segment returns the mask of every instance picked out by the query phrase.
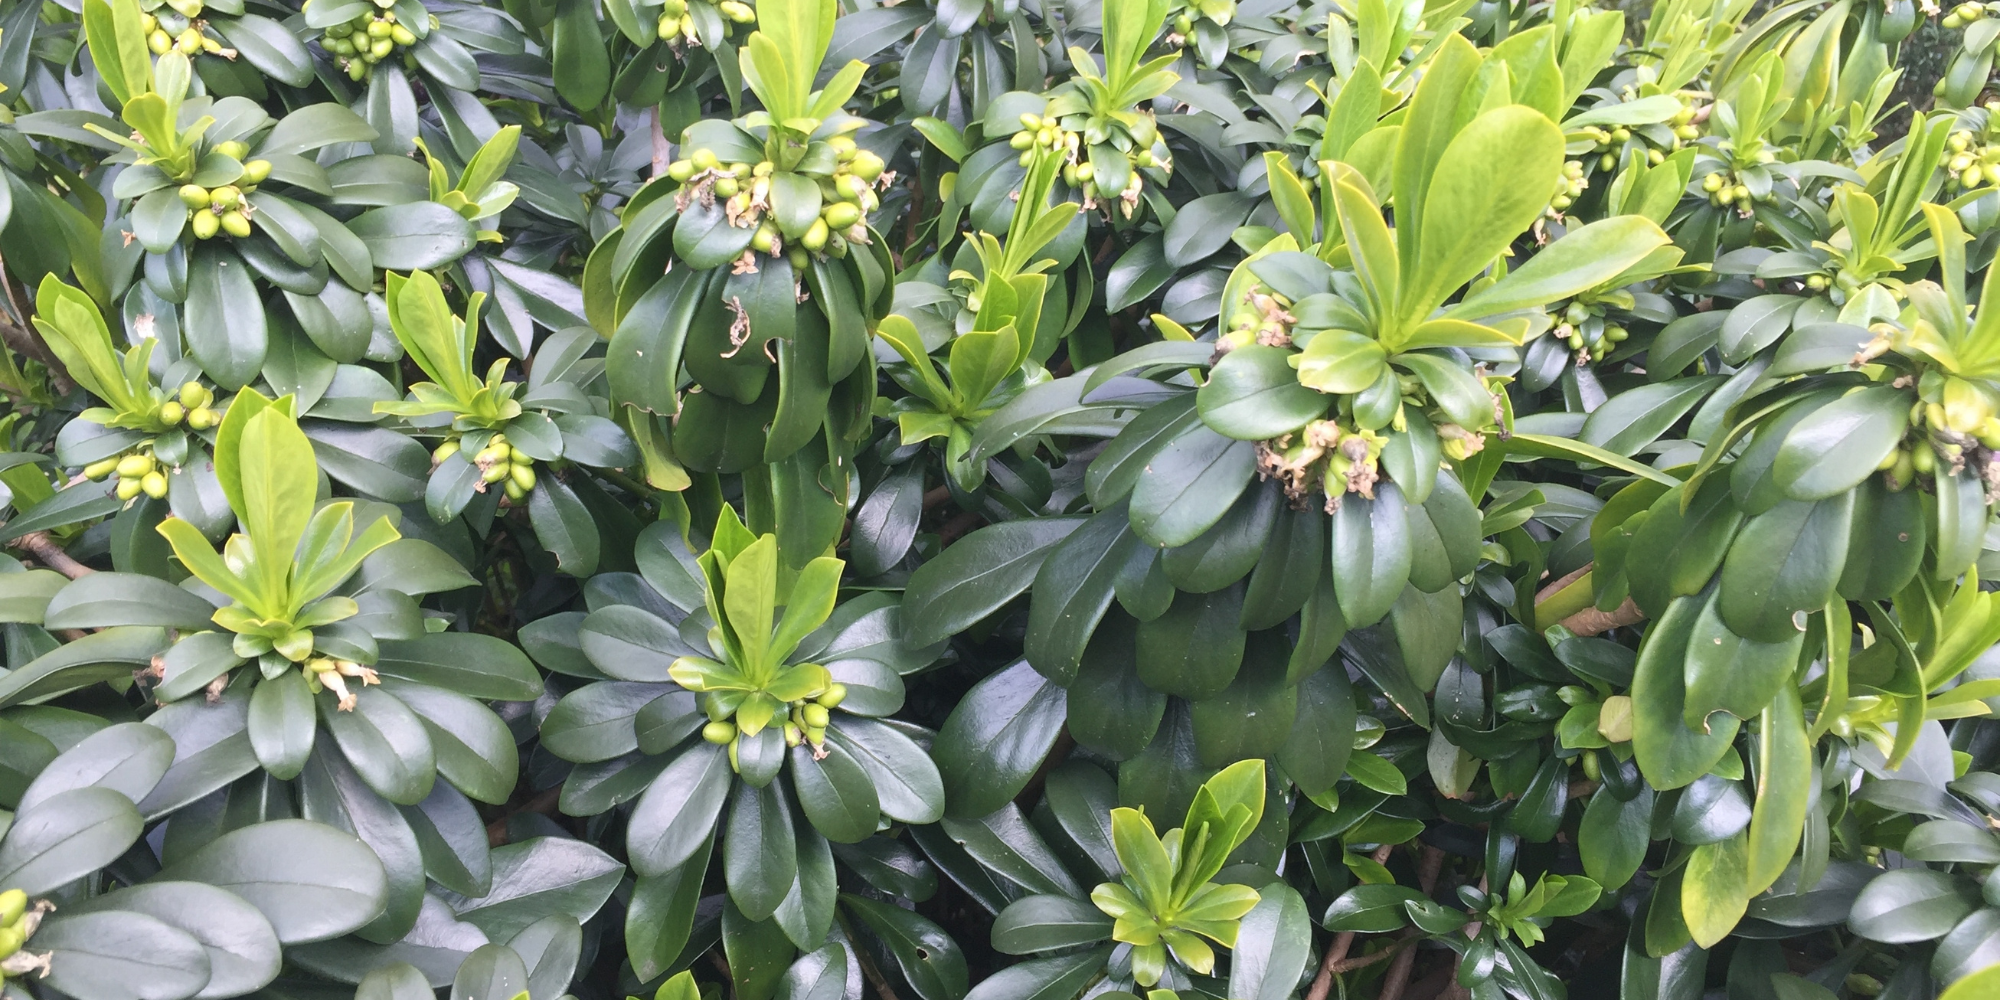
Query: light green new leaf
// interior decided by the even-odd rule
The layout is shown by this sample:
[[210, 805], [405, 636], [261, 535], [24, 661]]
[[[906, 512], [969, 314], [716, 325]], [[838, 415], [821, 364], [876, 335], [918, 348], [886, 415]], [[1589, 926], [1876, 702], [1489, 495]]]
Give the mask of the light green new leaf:
[[1562, 166], [1565, 141], [1555, 124], [1530, 108], [1514, 105], [1485, 112], [1477, 117], [1452, 139], [1428, 188], [1414, 273], [1403, 274], [1404, 288], [1398, 303], [1401, 321], [1413, 325], [1430, 314], [1446, 297], [1492, 263], [1542, 212]]
[[772, 639], [772, 627], [775, 614], [778, 552], [776, 535], [764, 535], [732, 559], [727, 568], [723, 610], [741, 647], [744, 667], [764, 664]]
[[1668, 235], [1650, 220], [1637, 216], [1621, 216], [1590, 223], [1541, 249], [1525, 263], [1492, 284], [1470, 294], [1447, 312], [1452, 319], [1473, 321], [1511, 311], [1537, 307], [1569, 297], [1610, 280], [1645, 258], [1651, 251], [1669, 242]]
[[122, 412], [135, 408], [137, 400], [127, 383], [124, 370], [110, 333], [95, 303], [83, 292], [62, 282], [53, 272], [42, 279], [36, 294], [39, 315], [33, 317], [34, 326], [42, 333], [44, 341], [65, 367], [78, 384]]

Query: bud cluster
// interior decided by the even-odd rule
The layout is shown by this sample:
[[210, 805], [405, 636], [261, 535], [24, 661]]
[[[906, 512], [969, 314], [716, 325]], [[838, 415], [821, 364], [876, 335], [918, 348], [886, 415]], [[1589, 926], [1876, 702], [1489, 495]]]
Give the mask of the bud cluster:
[[1315, 489], [1325, 494], [1324, 509], [1330, 514], [1339, 508], [1342, 497], [1350, 491], [1373, 500], [1375, 484], [1380, 480], [1378, 460], [1389, 438], [1370, 429], [1344, 427], [1336, 420], [1313, 420], [1299, 431], [1256, 444], [1256, 458], [1260, 478], [1278, 480], [1292, 505], [1302, 509]]
[[331, 657], [315, 657], [306, 661], [301, 668], [309, 690], [316, 695], [323, 690], [333, 690], [337, 697], [337, 706], [339, 711], [353, 711], [357, 703], [356, 696], [347, 688], [346, 679], [351, 678], [358, 680], [363, 686], [380, 684], [376, 670], [353, 661]]

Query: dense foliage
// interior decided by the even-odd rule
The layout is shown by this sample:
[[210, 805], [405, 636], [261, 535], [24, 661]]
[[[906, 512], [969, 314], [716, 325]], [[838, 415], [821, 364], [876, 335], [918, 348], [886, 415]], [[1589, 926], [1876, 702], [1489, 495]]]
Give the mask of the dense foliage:
[[[1664, 0], [1631, 9], [1490, 0], [902, 0], [0, 0], [0, 544], [0, 786], [0, 981], [9, 1000], [269, 997], [490, 1000], [964, 1000], [1437, 998], [1984, 998], [2000, 991], [2000, 667], [2000, 535], [2000, 151], [2000, 5], [1871, 0]], [[1930, 106], [1896, 107], [1906, 39], [1950, 39]]]

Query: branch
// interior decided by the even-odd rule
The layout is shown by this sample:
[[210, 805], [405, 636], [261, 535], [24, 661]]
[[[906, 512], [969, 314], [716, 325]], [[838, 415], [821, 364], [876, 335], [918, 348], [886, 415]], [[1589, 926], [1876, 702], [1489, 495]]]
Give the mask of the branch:
[[1604, 612], [1592, 607], [1565, 618], [1559, 624], [1578, 636], [1594, 636], [1620, 626], [1635, 624], [1647, 618], [1629, 596], [1617, 608], [1610, 612]]
[[32, 325], [32, 309], [24, 288], [9, 278], [4, 267], [4, 262], [0, 262], [0, 291], [4, 291], [11, 309], [21, 319], [17, 324], [12, 317], [0, 315], [0, 342], [17, 354], [42, 362], [49, 372], [52, 389], [57, 396], [65, 395], [75, 386], [66, 368], [47, 346]]
[[866, 978], [877, 990], [881, 1000], [901, 1000], [879, 971], [865, 949], [861, 947], [844, 917], [838, 917], [841, 928], [848, 940], [850, 950], [857, 960]]
[[527, 813], [540, 813], [545, 815], [553, 812], [559, 802], [562, 786], [558, 785], [540, 792], [525, 802], [520, 807], [509, 810], [487, 825], [486, 832], [490, 847], [498, 847], [507, 844], [507, 825], [512, 816]]
[[49, 568], [61, 573], [73, 581], [96, 571], [74, 559], [45, 532], [35, 531], [24, 535], [8, 543], [9, 546], [26, 552]]
[[[1645, 615], [1628, 596], [1618, 607], [1609, 612], [1601, 611], [1588, 603], [1587, 598], [1578, 600], [1584, 606], [1556, 622], [1578, 636], [1594, 636], [1620, 626], [1633, 624], [1645, 620]], [[1590, 573], [1594, 567], [1594, 562], [1579, 568], [1547, 584], [1538, 591], [1535, 601], [1540, 618], [1539, 608]]]
[[[1334, 975], [1371, 963], [1390, 953], [1386, 951], [1355, 960], [1356, 964], [1348, 964], [1343, 961], [1352, 946], [1356, 933], [1351, 931], [1339, 932], [1331, 943], [1323, 958], [1321, 965], [1306, 996], [1306, 1000], [1326, 1000], [1331, 988]], [[1385, 863], [1392, 849], [1392, 845], [1383, 845], [1372, 855], [1377, 864]]]
[[[1400, 1000], [1408, 985], [1417, 950], [1412, 947], [1398, 953], [1384, 980], [1384, 985], [1378, 996], [1378, 1000]], [[1434, 889], [1444, 861], [1444, 851], [1434, 846], [1425, 844], [1420, 858], [1418, 875], [1420, 888], [1427, 897]], [[1403, 940], [1413, 942], [1420, 938], [1413, 934]]]
[[950, 544], [962, 535], [983, 523], [984, 519], [982, 515], [973, 511], [964, 511], [957, 515], [939, 528], [940, 547]]
[[652, 146], [651, 177], [656, 178], [664, 175], [671, 159], [671, 145], [663, 133], [659, 105], [654, 105], [650, 110], [648, 118]]

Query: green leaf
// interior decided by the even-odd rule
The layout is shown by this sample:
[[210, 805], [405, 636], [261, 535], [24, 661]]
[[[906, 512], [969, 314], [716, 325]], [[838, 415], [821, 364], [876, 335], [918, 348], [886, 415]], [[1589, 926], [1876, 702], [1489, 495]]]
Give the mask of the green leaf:
[[790, 755], [791, 773], [800, 806], [813, 827], [834, 843], [857, 843], [875, 832], [881, 812], [879, 799], [871, 778], [849, 752], [829, 742], [824, 757], [817, 757], [804, 745], [792, 748]]
[[44, 982], [72, 997], [148, 996], [174, 998], [193, 996], [211, 980], [211, 967], [208, 954], [198, 939], [165, 921], [143, 913], [115, 910], [52, 915], [35, 934], [32, 946], [36, 953], [47, 952], [51, 970]]
[[472, 249], [475, 235], [471, 223], [457, 212], [442, 204], [427, 201], [373, 209], [347, 222], [344, 227], [366, 247], [375, 268], [405, 271], [436, 269], [456, 261]]
[[798, 871], [792, 819], [782, 787], [774, 783], [758, 788], [746, 782], [735, 784], [728, 816], [723, 825], [723, 869], [732, 902], [749, 918], [759, 920], [770, 918], [789, 891]]
[[993, 945], [996, 950], [1009, 955], [1026, 955], [1069, 947], [1096, 944], [1110, 939], [1112, 920], [1105, 913], [1086, 901], [1055, 895], [1033, 895], [1014, 901], [996, 917], [993, 928]]
[[469, 899], [449, 892], [441, 895], [461, 919], [480, 928], [491, 938], [503, 940], [514, 937], [551, 914], [566, 915], [580, 922], [587, 921], [602, 907], [624, 874], [624, 867], [591, 844], [568, 837], [545, 836], [493, 848], [491, 890], [484, 896]]
[[968, 975], [965, 956], [957, 943], [936, 924], [911, 911], [854, 895], [842, 894], [841, 901], [888, 949], [902, 975], [922, 1000], [955, 1000], [966, 996]]
[[1803, 614], [1822, 608], [1833, 595], [1845, 564], [1853, 501], [1851, 492], [1816, 502], [1788, 500], [1747, 520], [1739, 532], [1722, 567], [1717, 605], [1723, 622], [1736, 634], [1763, 642], [1783, 642], [1803, 632]]
[[1628, 883], [1643, 862], [1650, 843], [1649, 833], [1655, 795], [1651, 789], [1642, 786], [1637, 795], [1622, 801], [1608, 788], [1600, 788], [1592, 797], [1584, 812], [1577, 843], [1586, 874], [1608, 890], [1614, 890]]
[[189, 350], [209, 377], [226, 390], [245, 386], [262, 371], [269, 343], [265, 312], [249, 269], [240, 257], [218, 246], [206, 245], [193, 251], [188, 270], [188, 287], [184, 321]]
[[[1274, 347], [1247, 345], [1228, 352], [1214, 367], [1207, 382], [1197, 392], [1198, 407], [1205, 424], [1232, 439], [1252, 441], [1267, 439], [1297, 431], [1310, 421], [1324, 416], [1329, 406], [1324, 391], [1320, 386], [1301, 385], [1306, 370], [1295, 373], [1288, 363], [1290, 352]], [[1313, 340], [1338, 335], [1330, 330]]]
[[280, 780], [289, 780], [301, 772], [312, 750], [317, 727], [312, 695], [299, 671], [288, 669], [275, 678], [266, 679], [256, 686], [250, 702], [248, 730], [252, 747], [264, 768]]
[[124, 853], [143, 831], [143, 822], [129, 797], [110, 787], [81, 787], [51, 795], [17, 814], [0, 845], [0, 879], [32, 895], [46, 894], [111, 863]]
[[1907, 868], [1888, 871], [1871, 880], [1854, 900], [1847, 925], [1855, 933], [1867, 939], [1891, 944], [1927, 941], [1942, 936], [1979, 905], [1977, 895], [1968, 884], [1948, 873], [1920, 868]]
[[[239, 994], [259, 989], [277, 977], [281, 967], [281, 945], [269, 924], [255, 907], [229, 891], [200, 883], [155, 881], [133, 886], [64, 907], [64, 916], [106, 912], [136, 913], [152, 917], [195, 939], [206, 952], [209, 973], [203, 991], [205, 995]], [[49, 938], [37, 935], [36, 946], [41, 948]]]
[[675, 758], [647, 790], [633, 809], [626, 833], [627, 849], [635, 870], [642, 878], [669, 875], [705, 844], [726, 799], [733, 778], [725, 748], [703, 742], [692, 745]]
[[224, 888], [250, 902], [263, 913], [282, 942], [289, 944], [329, 939], [358, 929], [380, 914], [386, 897], [386, 880], [381, 863], [363, 841], [331, 827], [305, 820], [281, 819], [248, 826], [219, 836], [167, 867], [160, 879], [202, 882]]
[[1084, 522], [1079, 518], [1053, 517], [1002, 522], [971, 533], [913, 572], [905, 589], [902, 616], [905, 642], [914, 647], [928, 646], [944, 640], [980, 621], [1029, 588], [1050, 548]]
[[1620, 456], [1632, 456], [1659, 438], [1714, 390], [1721, 380], [1715, 376], [1698, 376], [1635, 387], [1618, 394], [1590, 413], [1578, 437], [1580, 443]]
[[1333, 901], [1322, 918], [1322, 926], [1335, 932], [1382, 933], [1395, 931], [1406, 925], [1406, 903], [1425, 899], [1422, 894], [1411, 888], [1393, 884], [1365, 884], [1348, 889]]
[[1134, 531], [1146, 540], [1162, 547], [1188, 544], [1221, 519], [1249, 483], [1256, 466], [1254, 442], [1232, 440], [1204, 426], [1189, 429], [1160, 449], [1140, 470], [1132, 494], [1130, 519]]
[[1787, 497], [1795, 500], [1812, 501], [1827, 499], [1859, 486], [1897, 447], [1907, 429], [1912, 400], [1910, 394], [1884, 385], [1859, 390], [1812, 411], [1785, 433], [1770, 472]]
[[510, 1000], [527, 991], [528, 975], [526, 965], [516, 952], [502, 944], [487, 944], [473, 951], [459, 967], [452, 983], [451, 1000]]
[[1017, 663], [982, 680], [960, 699], [938, 734], [931, 751], [944, 781], [945, 798], [950, 815], [966, 818], [984, 816], [1014, 799], [1036, 773], [1062, 729], [1067, 714], [1064, 692], [1026, 663]]
[[1682, 666], [1704, 602], [1700, 597], [1675, 598], [1659, 621], [1649, 628], [1642, 640], [1631, 687], [1633, 706], [1633, 749], [1643, 774], [1654, 788], [1665, 790], [1683, 787], [1708, 772], [1731, 747], [1739, 722], [1728, 715], [1711, 716], [1706, 735], [1689, 729], [1682, 720], [1686, 690]]
[[1407, 504], [1401, 491], [1392, 483], [1380, 483], [1372, 501], [1350, 493], [1335, 513], [1330, 534], [1332, 574], [1342, 616], [1350, 627], [1369, 626], [1385, 616], [1403, 592], [1409, 577], [1413, 554]]
[[1747, 852], [1745, 835], [1740, 834], [1728, 839], [1695, 847], [1688, 860], [1681, 886], [1681, 911], [1696, 946], [1709, 948], [1728, 936], [1742, 917], [1749, 894], [1745, 890], [1747, 883]]

